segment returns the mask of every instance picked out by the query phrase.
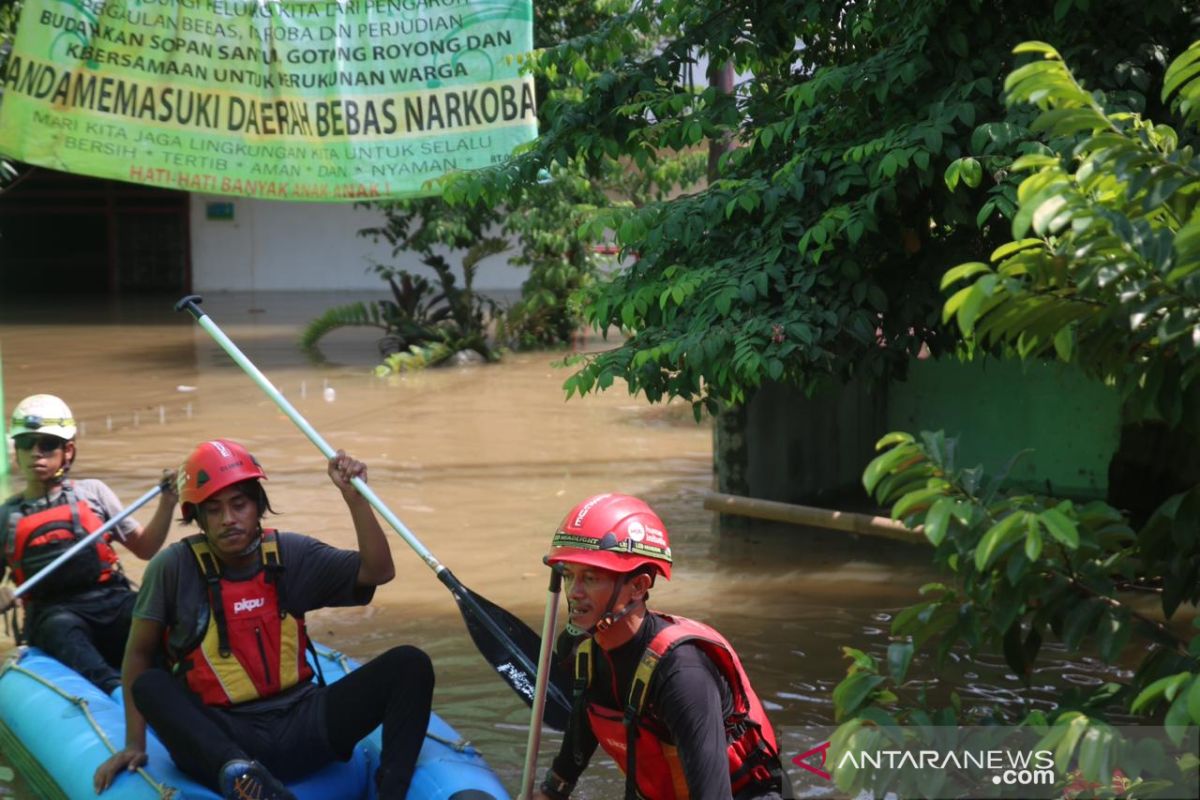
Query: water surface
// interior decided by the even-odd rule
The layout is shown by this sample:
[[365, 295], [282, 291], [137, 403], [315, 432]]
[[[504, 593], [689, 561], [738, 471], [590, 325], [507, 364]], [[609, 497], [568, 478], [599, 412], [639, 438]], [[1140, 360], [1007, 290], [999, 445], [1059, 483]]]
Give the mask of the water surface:
[[[651, 406], [617, 386], [602, 395], [566, 401], [560, 387], [568, 372], [552, 366], [563, 354], [509, 354], [499, 366], [438, 369], [380, 380], [369, 373], [377, 358], [371, 331], [348, 329], [327, 338], [324, 364], [308, 361], [294, 346], [300, 325], [340, 298], [334, 295], [211, 295], [203, 307], [329, 441], [368, 463], [371, 486], [431, 551], [470, 588], [540, 628], [547, 576], [540, 560], [558, 521], [572, 505], [595, 492], [616, 491], [641, 495], [655, 506], [669, 527], [676, 558], [673, 581], [654, 588], [651, 606], [713, 623], [735, 644], [782, 737], [785, 759], [810, 747], [802, 727], [832, 723], [831, 689], [844, 674], [843, 645], [885, 654], [890, 615], [916, 598], [916, 588], [934, 577], [921, 550], [838, 534], [815, 536], [793, 528], [761, 527], [721, 533], [700, 498], [711, 486], [711, 428], [693, 423], [689, 405]], [[128, 501], [152, 487], [163, 467], [177, 465], [199, 441], [220, 436], [246, 444], [266, 468], [275, 526], [314, 535], [337, 546], [353, 546], [353, 530], [319, 452], [188, 316], [170, 311], [171, 299], [58, 301], [0, 300], [0, 333], [6, 412], [27, 393], [51, 392], [67, 400], [81, 424], [75, 475], [101, 477]], [[529, 712], [475, 651], [449, 593], [397, 535], [391, 542], [399, 574], [367, 608], [319, 611], [310, 618], [314, 638], [363, 660], [399, 643], [416, 643], [432, 655], [439, 679], [434, 709], [480, 748], [514, 794], [520, 778]], [[999, 661], [954, 666], [968, 704], [1018, 703], [1015, 679]], [[574, 797], [593, 800], [620, 797], [624, 780], [602, 753], [582, 779]], [[1093, 683], [1104, 671], [1098, 664], [1051, 661], [1043, 674]], [[1048, 706], [1055, 694], [1054, 677], [1031, 694]], [[939, 675], [919, 660], [913, 674], [935, 685]], [[122, 559], [136, 581], [144, 565], [127, 552]], [[549, 734], [540, 764], [547, 765], [560, 740]], [[18, 799], [32, 796], [19, 778], [10, 788]], [[176, 524], [171, 541], [194, 530]], [[804, 794], [821, 795], [824, 788], [810, 785]], [[12, 649], [11, 639], [0, 638], [0, 650]]]

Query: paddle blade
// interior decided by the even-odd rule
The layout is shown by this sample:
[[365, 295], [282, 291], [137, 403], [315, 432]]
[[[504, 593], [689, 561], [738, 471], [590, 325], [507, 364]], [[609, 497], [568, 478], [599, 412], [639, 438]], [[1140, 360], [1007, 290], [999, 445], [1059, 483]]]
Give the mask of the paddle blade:
[[[452, 589], [470, 635], [481, 653], [503, 679], [528, 705], [532, 706], [536, 681], [536, 668], [542, 639], [534, 630], [509, 612], [460, 585]], [[547, 688], [547, 695], [544, 710], [544, 723], [557, 731], [565, 730], [571, 711], [571, 680], [568, 672], [556, 663], [552, 668]]]

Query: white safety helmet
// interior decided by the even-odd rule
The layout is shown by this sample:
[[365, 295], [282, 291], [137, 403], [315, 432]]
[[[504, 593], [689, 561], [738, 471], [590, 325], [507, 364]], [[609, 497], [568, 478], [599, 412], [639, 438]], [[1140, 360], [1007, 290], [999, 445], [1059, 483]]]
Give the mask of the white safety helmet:
[[25, 398], [18, 403], [12, 414], [10, 428], [8, 432], [10, 438], [28, 434], [46, 434], [68, 440], [74, 439], [77, 428], [72, 412], [65, 402], [57, 396], [46, 394], [37, 394]]

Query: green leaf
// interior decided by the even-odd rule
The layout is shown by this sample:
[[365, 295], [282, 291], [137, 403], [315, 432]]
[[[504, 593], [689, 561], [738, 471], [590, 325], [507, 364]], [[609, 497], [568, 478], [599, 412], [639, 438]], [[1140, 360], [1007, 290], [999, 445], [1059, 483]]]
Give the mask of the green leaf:
[[1112, 776], [1112, 755], [1114, 736], [1112, 729], [1105, 726], [1090, 726], [1084, 735], [1079, 745], [1078, 761], [1085, 780], [1097, 782], [1109, 781]]
[[958, 309], [956, 317], [960, 329], [966, 337], [972, 336], [985, 302], [988, 300], [1000, 279], [998, 275], [992, 273], [981, 276], [971, 287], [970, 291]]
[[986, 273], [991, 272], [991, 268], [986, 264], [982, 262], [968, 262], [952, 268], [945, 273], [942, 278], [940, 288], [944, 291], [952, 285], [960, 280], [970, 278], [981, 273]]
[[1033, 170], [1056, 166], [1060, 164], [1059, 158], [1055, 156], [1042, 153], [1033, 153], [1021, 157], [1014, 161], [1011, 167], [1012, 171], [1017, 172]]
[[914, 654], [914, 648], [912, 642], [892, 642], [888, 649], [888, 660], [889, 672], [894, 682], [898, 685], [903, 683]]
[[[1059, 195], [1047, 198], [1035, 210], [1032, 217], [1032, 226], [1035, 232], [1041, 235], [1047, 235], [1054, 232], [1052, 225], [1060, 211], [1067, 206], [1067, 199]], [[1060, 227], [1059, 224], [1053, 227]]]
[[1053, 538], [1071, 550], [1077, 549], [1079, 542], [1079, 537], [1075, 523], [1058, 509], [1048, 509], [1039, 515], [1040, 522], [1049, 531]]
[[1064, 362], [1071, 362], [1075, 346], [1075, 336], [1073, 328], [1069, 326], [1065, 326], [1057, 331], [1054, 336], [1053, 340], [1055, 351], [1059, 358]]
[[[1055, 749], [1055, 764], [1057, 771], [1061, 774], [1065, 774], [1077, 744], [1087, 730], [1090, 720], [1085, 716], [1080, 715], [1072, 717], [1067, 725], [1067, 730]], [[1070, 716], [1064, 714], [1064, 718]]]
[[953, 191], [956, 187], [960, 179], [962, 166], [961, 159], [956, 159], [949, 164], [945, 170], [943, 178], [947, 188]]
[[974, 287], [973, 283], [959, 290], [947, 300], [943, 308], [942, 321], [947, 322], [956, 315], [966, 301], [972, 294]]
[[893, 506], [892, 519], [902, 519], [915, 511], [930, 505], [935, 498], [944, 498], [946, 493], [946, 487], [944, 480], [941, 485], [930, 487], [907, 493]]
[[1056, 49], [1048, 43], [1036, 40], [1031, 40], [1020, 43], [1012, 50], [1012, 54], [1036, 53], [1041, 54], [1049, 59], [1061, 60], [1061, 57]]
[[908, 444], [898, 446], [882, 454], [871, 461], [864, 472], [863, 479], [863, 485], [869, 495], [874, 492], [880, 480], [907, 459], [918, 456], [919, 451], [915, 445]]
[[976, 216], [976, 226], [982, 229], [985, 223], [995, 211], [996, 202], [996, 198], [992, 198], [985, 203]]
[[1026, 537], [1024, 547], [1024, 551], [1026, 556], [1030, 562], [1036, 562], [1040, 557], [1042, 551], [1043, 543], [1036, 516], [1031, 515], [1027, 515], [1026, 522]]
[[949, 529], [949, 522], [952, 509], [954, 505], [954, 500], [948, 497], [944, 497], [935, 501], [926, 515], [923, 525], [923, 531], [927, 539], [935, 546], [941, 545]]
[[[1187, 730], [1190, 714], [1188, 708], [1186, 692], [1181, 692], [1171, 704], [1163, 721], [1163, 726], [1168, 736], [1177, 746], [1181, 745]], [[1195, 676], [1191, 676], [1194, 681]]]
[[890, 178], [894, 176], [898, 168], [898, 164], [894, 154], [889, 152], [882, 160], [880, 164], [880, 171], [885, 177]]
[[882, 709], [876, 706], [868, 706], [859, 712], [857, 719], [871, 722], [888, 733], [894, 741], [901, 741], [904, 735], [895, 718]]
[[1200, 679], [1194, 679], [1187, 693], [1186, 705], [1193, 724], [1200, 725]]
[[1158, 679], [1141, 691], [1130, 706], [1131, 713], [1137, 714], [1149, 709], [1162, 699], [1173, 700], [1179, 687], [1193, 675], [1187, 672], [1183, 672]]
[[893, 445], [911, 443], [915, 441], [913, 436], [908, 433], [900, 431], [894, 431], [885, 435], [876, 442], [875, 447], [876, 452], [882, 450]]
[[996, 524], [983, 536], [975, 552], [975, 561], [976, 569], [981, 572], [985, 570], [1001, 549], [1020, 535], [1020, 529], [1018, 525], [1022, 520], [1022, 513], [1012, 513]]
[[[1021, 251], [1033, 248], [1040, 248], [1045, 246], [1045, 242], [1041, 239], [1035, 238], [1026, 238], [1007, 243], [995, 249], [992, 253], [990, 259], [993, 263], [997, 263]], [[943, 290], [945, 287], [945, 283], [943, 283]]]
[[969, 157], [962, 159], [961, 176], [962, 181], [968, 186], [972, 188], [976, 188], [981, 184], [983, 174], [982, 167], [976, 159]]
[[951, 51], [960, 58], [965, 59], [969, 56], [969, 45], [965, 34], [960, 30], [956, 29], [952, 29], [946, 37], [946, 41]]
[[850, 676], [839, 683], [835, 688], [832, 696], [835, 712], [835, 718], [840, 721], [857, 710], [876, 687], [885, 681], [885, 677], [865, 672], [861, 672]]
[[859, 649], [851, 647], [842, 647], [843, 655], [851, 660], [851, 672], [863, 670], [874, 672], [877, 667], [876, 661], [873, 657]]
[[896, 615], [892, 622], [891, 631], [893, 635], [906, 635], [910, 633], [914, 625], [920, 623], [920, 615], [935, 604], [931, 602], [917, 604], [904, 609]]

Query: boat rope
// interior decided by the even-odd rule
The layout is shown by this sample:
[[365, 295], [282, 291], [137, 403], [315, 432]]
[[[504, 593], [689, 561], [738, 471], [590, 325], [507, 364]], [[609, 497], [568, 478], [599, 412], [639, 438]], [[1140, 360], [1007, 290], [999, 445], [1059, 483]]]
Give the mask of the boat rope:
[[473, 743], [464, 738], [453, 740], [443, 737], [429, 731], [425, 734], [427, 738], [451, 748], [457, 752], [463, 753], [468, 752], [478, 755], [478, 750], [474, 747]]
[[342, 670], [343, 674], [348, 674], [353, 670], [353, 666], [350, 664], [347, 656], [339, 651], [319, 645], [315, 645], [314, 648], [318, 655], [329, 659], [335, 662]]
[[[0, 676], [9, 671], [16, 672], [40, 684], [70, 703], [78, 707], [101, 742], [106, 746], [111, 754], [117, 751], [101, 727], [94, 718], [87, 700], [81, 697], [69, 694], [53, 683], [39, 675], [23, 667], [18, 663], [21, 656], [8, 661], [0, 671]], [[169, 800], [177, 795], [177, 789], [156, 782], [143, 768], [135, 771], [145, 780], [163, 800]], [[36, 763], [31, 754], [30, 760]], [[54, 783], [47, 774], [47, 779]]]

